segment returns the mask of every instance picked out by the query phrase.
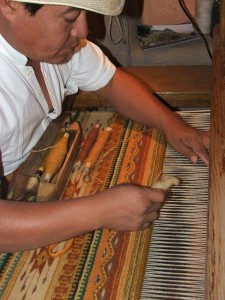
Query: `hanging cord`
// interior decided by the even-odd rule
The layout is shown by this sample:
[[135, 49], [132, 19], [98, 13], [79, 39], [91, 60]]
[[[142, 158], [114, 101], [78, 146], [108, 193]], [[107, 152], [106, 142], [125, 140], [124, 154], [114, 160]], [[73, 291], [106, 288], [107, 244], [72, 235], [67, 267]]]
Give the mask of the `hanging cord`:
[[189, 11], [186, 5], [183, 0], [178, 0], [180, 5], [182, 9], [186, 15], [190, 20], [197, 31], [203, 40], [205, 44], [207, 50], [210, 58], [212, 61], [212, 54], [207, 40], [205, 36], [202, 32], [195, 20]]
[[214, 28], [218, 23], [219, 25], [220, 19], [220, 0], [214, 0], [214, 1], [212, 8], [211, 21], [210, 30], [210, 34], [212, 38], [213, 36], [213, 32]]
[[[129, 40], [129, 26], [128, 21], [126, 15], [123, 14], [123, 13], [118, 16], [112, 16], [109, 18], [109, 22], [108, 27], [107, 29], [109, 38], [112, 44], [118, 44], [121, 42], [126, 45], [127, 58], [128, 66], [132, 65], [131, 64], [131, 52]], [[112, 35], [113, 31], [113, 21], [115, 21], [119, 30], [119, 37], [115, 40]]]

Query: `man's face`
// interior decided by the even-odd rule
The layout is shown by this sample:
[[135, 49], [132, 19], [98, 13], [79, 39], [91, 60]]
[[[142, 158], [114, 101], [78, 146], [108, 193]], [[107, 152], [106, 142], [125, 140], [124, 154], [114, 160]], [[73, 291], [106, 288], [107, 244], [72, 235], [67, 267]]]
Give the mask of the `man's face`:
[[38, 10], [34, 16], [31, 16], [29, 12], [24, 8], [23, 4], [18, 3], [17, 14], [11, 22], [10, 25], [11, 28], [9, 42], [12, 46], [32, 60], [58, 64], [66, 62], [70, 59], [79, 43], [79, 39], [86, 38], [87, 34], [87, 28], [86, 13], [85, 11], [63, 6], [49, 5], [45, 5]]

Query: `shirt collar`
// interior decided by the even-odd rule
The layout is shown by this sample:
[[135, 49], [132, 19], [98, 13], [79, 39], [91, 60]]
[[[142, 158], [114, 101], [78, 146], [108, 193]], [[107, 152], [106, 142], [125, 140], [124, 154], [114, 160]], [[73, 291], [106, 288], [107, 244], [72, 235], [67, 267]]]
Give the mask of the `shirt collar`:
[[26, 56], [19, 52], [15, 49], [4, 39], [2, 35], [0, 35], [0, 53], [1, 53], [5, 56], [12, 61], [14, 61], [14, 63], [19, 64], [26, 65], [28, 61], [28, 59]]

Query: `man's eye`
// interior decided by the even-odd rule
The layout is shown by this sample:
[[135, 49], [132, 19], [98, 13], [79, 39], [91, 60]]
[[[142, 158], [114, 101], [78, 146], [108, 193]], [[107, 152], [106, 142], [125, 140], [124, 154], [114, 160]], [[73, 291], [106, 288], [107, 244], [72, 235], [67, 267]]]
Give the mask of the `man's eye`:
[[71, 24], [75, 22], [77, 20], [73, 18], [73, 19], [64, 18], [67, 23]]

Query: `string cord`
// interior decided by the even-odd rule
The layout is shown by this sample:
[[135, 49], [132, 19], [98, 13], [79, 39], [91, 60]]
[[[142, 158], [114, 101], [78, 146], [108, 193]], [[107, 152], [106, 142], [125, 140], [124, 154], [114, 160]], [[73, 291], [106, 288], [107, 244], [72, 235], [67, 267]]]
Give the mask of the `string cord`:
[[45, 148], [37, 149], [36, 150], [32, 149], [31, 152], [36, 153], [49, 150], [50, 149], [54, 148], [58, 145], [53, 145], [55, 146], [50, 146]]
[[205, 44], [207, 51], [211, 60], [212, 60], [212, 54], [207, 40], [205, 36], [202, 32], [199, 26], [189, 11], [184, 1], [185, 0], [178, 0], [181, 7], [184, 12], [189, 19], [192, 23], [196, 30], [199, 34], [203, 40]]
[[[128, 66], [130, 66], [132, 62], [131, 55], [131, 51], [129, 39], [129, 27], [128, 20], [125, 14], [122, 13], [121, 15], [117, 16], [110, 17], [108, 27], [107, 29], [109, 38], [112, 44], [118, 44], [121, 42], [126, 45], [127, 59]], [[112, 35], [113, 30], [113, 23], [114, 19], [117, 25], [117, 33], [119, 30], [119, 37], [116, 39], [114, 39]]]

